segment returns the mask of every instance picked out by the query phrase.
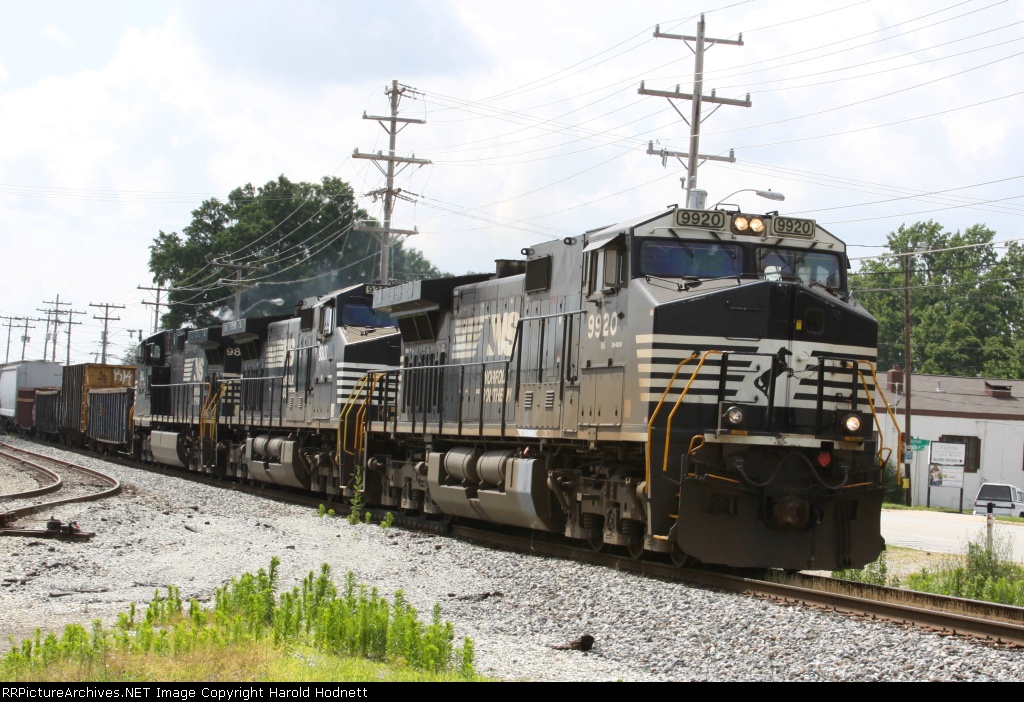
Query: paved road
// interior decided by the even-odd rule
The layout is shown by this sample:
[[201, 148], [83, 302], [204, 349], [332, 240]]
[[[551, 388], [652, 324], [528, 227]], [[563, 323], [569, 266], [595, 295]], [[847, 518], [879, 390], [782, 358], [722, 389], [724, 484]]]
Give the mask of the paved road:
[[[882, 533], [887, 544], [907, 547], [941, 553], [964, 553], [967, 541], [979, 541], [983, 543], [985, 539], [986, 517], [969, 514], [961, 514], [906, 510], [883, 510], [881, 522]], [[995, 521], [994, 538], [997, 545], [1003, 538], [1010, 542], [1012, 557], [1016, 561], [1024, 564], [1024, 524]]]

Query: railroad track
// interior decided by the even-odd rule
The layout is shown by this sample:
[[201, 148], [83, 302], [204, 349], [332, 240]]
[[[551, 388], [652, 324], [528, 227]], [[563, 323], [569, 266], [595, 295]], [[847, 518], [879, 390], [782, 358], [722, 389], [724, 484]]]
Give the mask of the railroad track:
[[453, 535], [498, 547], [539, 555], [572, 559], [651, 577], [751, 595], [789, 604], [817, 607], [821, 609], [913, 626], [940, 634], [970, 637], [1005, 646], [1024, 648], [1024, 608], [845, 581], [826, 577], [801, 574], [788, 576], [777, 571], [740, 573], [701, 568], [680, 568], [652, 557], [638, 560], [613, 551], [595, 553], [587, 545], [569, 545], [531, 536], [500, 534], [455, 524], [450, 530]]
[[[43, 484], [33, 489], [0, 495], [0, 526], [5, 527], [0, 533], [18, 533], [22, 531], [8, 528], [19, 518], [38, 512], [47, 512], [60, 505], [102, 499], [119, 493], [122, 487], [117, 479], [99, 471], [0, 442], [0, 459], [14, 465], [19, 469], [30, 472]], [[41, 496], [56, 494], [56, 499], [39, 500]]]
[[[795, 605], [809, 606], [850, 615], [888, 621], [942, 634], [975, 638], [999, 645], [1024, 648], [1024, 608], [851, 582], [804, 574], [784, 575], [777, 571], [740, 573], [713, 569], [676, 567], [665, 557], [649, 553], [639, 560], [612, 547], [596, 553], [588, 544], [569, 542], [555, 535], [519, 530], [494, 531], [459, 522], [449, 522], [401, 514], [394, 510], [394, 526], [471, 540], [488, 546], [537, 555], [575, 560], [644, 576], [740, 593]], [[327, 497], [295, 493], [268, 487], [230, 483], [211, 476], [158, 466], [142, 465], [124, 458], [105, 457], [117, 463], [220, 487], [228, 486], [255, 495], [316, 508], [321, 504], [334, 509], [338, 516], [349, 515], [348, 505], [330, 502]], [[365, 510], [373, 522], [381, 522], [387, 517], [388, 510]]]

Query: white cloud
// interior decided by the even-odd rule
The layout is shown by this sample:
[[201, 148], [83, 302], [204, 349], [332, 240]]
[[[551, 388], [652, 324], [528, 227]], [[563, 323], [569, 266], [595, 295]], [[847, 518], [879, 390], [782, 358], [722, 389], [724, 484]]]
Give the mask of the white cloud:
[[49, 40], [64, 48], [74, 48], [75, 44], [71, 37], [51, 22], [46, 25], [41, 34], [42, 38]]
[[[381, 75], [365, 75], [364, 65], [380, 69], [372, 53], [343, 66], [330, 52], [308, 52], [292, 40], [312, 20], [300, 12], [291, 27], [255, 49], [266, 54], [250, 67], [228, 60], [209, 38], [229, 29], [206, 14], [205, 5], [190, 5], [191, 12], [138, 28], [120, 27], [113, 57], [87, 63], [93, 70], [45, 66], [46, 78], [0, 89], [0, 182], [50, 188], [39, 198], [0, 193], [0, 244], [8, 260], [27, 262], [0, 278], [7, 313], [27, 314], [58, 293], [81, 309], [90, 302], [125, 303], [124, 328], [150, 327], [152, 308], [142, 308], [136, 284], [148, 285], [148, 246], [159, 229], [180, 231], [202, 200], [248, 182], [259, 185], [282, 174], [296, 181], [337, 174], [361, 193], [380, 187], [383, 179], [369, 162], [347, 159], [354, 148], [375, 152], [388, 142], [377, 124], [360, 116], [388, 112]], [[448, 27], [425, 23], [424, 34], [457, 32], [455, 48], [478, 47], [453, 70], [449, 52], [429, 60], [430, 43], [408, 40], [395, 49], [392, 78], [415, 85], [425, 95], [402, 100], [403, 114], [428, 120], [402, 131], [398, 151], [433, 160], [435, 165], [403, 172], [399, 186], [431, 198], [418, 205], [399, 202], [394, 225], [424, 232], [408, 242], [449, 273], [491, 269], [493, 258], [516, 257], [521, 247], [640, 215], [683, 200], [677, 161], [666, 167], [645, 152], [648, 138], [679, 148], [687, 129], [665, 101], [636, 95], [641, 78], [652, 88], [689, 87], [692, 56], [682, 43], [651, 38], [654, 23], [662, 22], [662, 31], [690, 33], [696, 20], [668, 23], [679, 12], [674, 1], [642, 6], [529, 3], [514, 10], [457, 0], [447, 12], [460, 20]], [[724, 107], [706, 118], [700, 150], [716, 154], [736, 146], [737, 165], [709, 163], [700, 169], [700, 183], [713, 200], [740, 188], [772, 188], [788, 195], [782, 211], [800, 211], [880, 200], [885, 188], [844, 190], [811, 173], [931, 191], [1016, 174], [1016, 100], [889, 128], [851, 131], [1015, 92], [1019, 60], [888, 98], [791, 121], [771, 123], [871, 98], [981, 63], [985, 56], [929, 64], [929, 56], [953, 53], [952, 47], [913, 57], [914, 67], [869, 78], [784, 91], [768, 81], [808, 75], [797, 82], [812, 84], [857, 71], [852, 65], [898, 52], [885, 44], [867, 44], [860, 51], [824, 56], [851, 45], [840, 41], [922, 13], [913, 3], [869, 3], [787, 29], [786, 21], [813, 12], [779, 2], [757, 14], [743, 8], [708, 15], [708, 35], [722, 38], [744, 30], [744, 47], [720, 46], [708, 54], [706, 89], [740, 86], [719, 94], [752, 91], [753, 108]], [[899, 218], [838, 225], [832, 231], [852, 243], [877, 244], [901, 222]], [[826, 211], [816, 217], [839, 221], [927, 209], [927, 202]], [[902, 38], [904, 52], [1007, 22], [987, 17], [976, 26], [946, 25], [951, 35]], [[935, 216], [953, 228], [992, 216], [982, 212], [939, 211]], [[67, 47], [68, 35], [50, 24], [39, 56], [58, 54], [50, 41]], [[453, 215], [430, 206], [440, 200], [456, 209], [476, 208], [485, 221]], [[97, 329], [75, 327], [74, 347], [89, 351]], [[551, 135], [529, 125], [536, 117], [572, 129]], [[1015, 218], [991, 225], [1009, 238]], [[383, 31], [389, 28], [387, 4], [375, 17]], [[794, 139], [842, 131], [846, 135], [802, 142]], [[804, 172], [768, 171], [750, 161]], [[444, 95], [475, 103], [457, 109]], [[378, 217], [380, 204], [361, 203]], [[829, 43], [816, 54], [795, 53]], [[12, 76], [24, 73], [8, 58]], [[625, 137], [618, 147], [600, 142]], [[777, 141], [783, 145], [744, 148]]]

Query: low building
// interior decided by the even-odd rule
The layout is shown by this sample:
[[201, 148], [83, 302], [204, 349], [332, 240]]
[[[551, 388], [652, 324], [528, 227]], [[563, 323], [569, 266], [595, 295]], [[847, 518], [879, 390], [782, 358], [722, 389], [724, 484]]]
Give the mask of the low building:
[[[957, 508], [962, 505], [964, 511], [972, 511], [974, 498], [982, 482], [995, 482], [1024, 486], [1024, 381], [967, 377], [957, 377], [913, 374], [911, 381], [911, 429], [916, 447], [910, 460], [912, 504]], [[931, 460], [931, 443], [964, 444], [963, 488], [950, 486], [939, 477], [943, 468], [936, 470]], [[905, 396], [902, 370], [897, 367], [880, 378], [886, 395], [902, 430], [905, 425]], [[876, 408], [882, 421], [882, 445], [891, 448], [894, 462], [897, 456], [897, 430], [889, 418], [884, 418], [885, 408], [878, 402]]]

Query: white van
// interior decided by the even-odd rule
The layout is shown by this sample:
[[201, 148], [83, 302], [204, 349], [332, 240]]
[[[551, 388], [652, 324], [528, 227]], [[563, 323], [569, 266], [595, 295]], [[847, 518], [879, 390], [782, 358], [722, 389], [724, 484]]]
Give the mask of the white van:
[[1024, 518], [1024, 492], [1010, 484], [984, 483], [981, 487], [974, 502], [974, 515], [987, 515], [989, 502], [993, 505], [992, 514], [996, 516], [1012, 516]]

